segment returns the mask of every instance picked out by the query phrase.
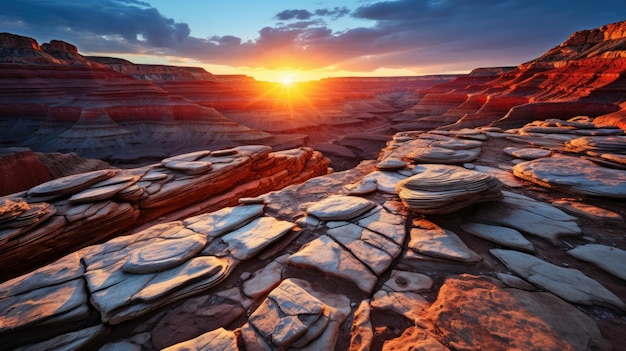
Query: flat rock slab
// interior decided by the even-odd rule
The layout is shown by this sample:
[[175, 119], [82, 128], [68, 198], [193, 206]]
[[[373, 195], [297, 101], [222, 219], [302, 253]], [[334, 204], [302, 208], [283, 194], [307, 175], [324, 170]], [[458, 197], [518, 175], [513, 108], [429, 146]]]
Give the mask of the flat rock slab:
[[391, 292], [384, 290], [379, 290], [374, 295], [369, 306], [374, 309], [396, 313], [401, 315], [413, 322], [418, 319], [425, 309], [429, 308], [430, 304], [423, 296], [416, 293], [407, 291], [403, 292]]
[[350, 310], [349, 301], [345, 296], [316, 292], [312, 285], [308, 282], [296, 279], [286, 279], [272, 291], [256, 310], [251, 314], [248, 320], [248, 324], [243, 326], [241, 330], [244, 343], [247, 349], [255, 349], [260, 345], [272, 345], [278, 349], [285, 349], [289, 347], [303, 347], [322, 335], [327, 328], [334, 328], [345, 319]]
[[211, 350], [234, 351], [238, 351], [239, 349], [237, 345], [237, 338], [234, 332], [223, 328], [219, 328], [201, 335], [193, 339], [173, 345], [162, 350], [165, 351], [170, 351], [187, 350], [192, 351]]
[[559, 200], [552, 202], [552, 205], [570, 213], [591, 219], [603, 223], [621, 223], [625, 220], [620, 214], [595, 206], [579, 202], [566, 200]]
[[571, 250], [567, 251], [567, 253], [579, 259], [593, 264], [605, 271], [621, 279], [626, 281], [626, 251], [615, 247], [597, 244], [589, 244], [578, 246]]
[[441, 258], [468, 263], [475, 263], [480, 261], [481, 257], [476, 253], [468, 248], [462, 240], [453, 232], [426, 220], [416, 220], [413, 224], [410, 235], [410, 240], [408, 245], [409, 249], [421, 254], [433, 257]]
[[295, 225], [291, 222], [278, 220], [273, 217], [261, 217], [255, 219], [248, 224], [227, 234], [220, 239], [228, 245], [227, 251], [235, 258], [239, 260], [246, 260], [252, 257], [257, 253], [293, 229]]
[[465, 149], [460, 150], [434, 146], [431, 146], [426, 148], [417, 148], [408, 153], [406, 157], [418, 163], [442, 163], [447, 164], [451, 163], [456, 164], [467, 162], [470, 162], [477, 158], [481, 151], [481, 148]]
[[367, 179], [374, 179], [377, 185], [377, 190], [382, 193], [396, 195], [396, 187], [399, 181], [407, 178], [407, 176], [399, 174], [400, 173], [389, 171], [376, 171], [371, 173], [367, 177]]
[[392, 292], [421, 292], [430, 290], [433, 284], [433, 279], [424, 274], [405, 271], [393, 270], [388, 280], [384, 284], [382, 288], [384, 290]]
[[601, 305], [612, 306], [622, 310], [626, 310], [626, 304], [614, 294], [596, 281], [588, 277], [578, 270], [570, 268], [566, 268], [557, 266], [542, 260], [532, 255], [510, 250], [497, 249], [493, 249], [489, 251], [506, 265], [509, 269], [530, 282], [546, 290], [551, 292], [567, 301], [585, 305]]
[[325, 221], [338, 220], [348, 220], [357, 217], [375, 207], [375, 203], [369, 200], [359, 197], [354, 196], [332, 195], [308, 207], [307, 213]]
[[543, 158], [518, 164], [513, 167], [513, 172], [518, 177], [533, 182], [542, 186], [585, 196], [593, 196], [617, 199], [626, 199], [626, 171], [602, 167], [590, 161], [570, 156], [555, 156], [547, 158]]
[[451, 350], [438, 341], [437, 337], [418, 327], [413, 326], [406, 329], [399, 337], [385, 341], [382, 348], [383, 351], [414, 350], [443, 351], [447, 351]]
[[41, 184], [30, 189], [26, 194], [30, 197], [49, 197], [54, 198], [78, 192], [87, 188], [92, 185], [112, 177], [116, 175], [118, 171], [113, 169], [106, 169], [73, 175], [60, 178]]
[[506, 186], [510, 188], [519, 188], [524, 187], [524, 183], [511, 172], [503, 169], [492, 167], [480, 165], [475, 165], [473, 169], [476, 171], [482, 172], [491, 175], [496, 178]]
[[210, 237], [217, 237], [242, 226], [248, 223], [253, 219], [263, 215], [264, 206], [260, 204], [253, 205], [249, 205], [224, 208], [214, 212], [203, 214], [185, 219], [183, 223], [186, 227], [196, 232], [205, 234]]
[[550, 205], [519, 194], [503, 191], [504, 199], [497, 202], [480, 204], [476, 212], [475, 216], [482, 221], [497, 225], [513, 228], [558, 244], [559, 235], [577, 236], [581, 235], [581, 230], [577, 223], [577, 218], [569, 215], [557, 208]]
[[381, 170], [393, 170], [402, 169], [406, 167], [407, 165], [408, 164], [404, 161], [398, 158], [388, 157], [383, 160], [376, 165], [376, 169], [377, 168]]
[[501, 199], [501, 182], [496, 178], [488, 174], [466, 169], [458, 166], [425, 164], [416, 166], [413, 171], [416, 174], [399, 182], [396, 187], [396, 192], [406, 206], [412, 211], [424, 214], [449, 214], [476, 203]]
[[550, 156], [552, 152], [550, 150], [537, 148], [527, 148], [511, 147], [507, 147], [503, 149], [504, 153], [510, 156], [520, 158], [526, 160], [532, 160], [536, 159]]
[[464, 223], [460, 225], [463, 230], [479, 237], [507, 247], [529, 252], [534, 252], [535, 249], [532, 243], [528, 240], [518, 231], [514, 229], [506, 227], [489, 225], [478, 223]]
[[123, 264], [121, 268], [124, 272], [137, 274], [154, 273], [178, 266], [198, 254], [205, 246], [207, 242], [207, 235], [199, 234], [159, 241], [143, 246], [131, 253], [127, 261]]
[[323, 235], [305, 245], [297, 252], [289, 257], [288, 264], [297, 267], [318, 270], [339, 278], [352, 282], [360, 289], [365, 292], [370, 293], [379, 279], [361, 262], [328, 236]]
[[167, 168], [176, 171], [191, 175], [196, 175], [205, 173], [209, 172], [212, 168], [213, 164], [211, 162], [193, 161], [171, 161], [163, 165]]
[[437, 340], [446, 339], [451, 347], [457, 350], [608, 350], [612, 347], [603, 337], [595, 321], [572, 305], [549, 293], [543, 292], [532, 292], [506, 287], [496, 279], [466, 275], [448, 277], [440, 289], [437, 299], [427, 311], [424, 319], [431, 321], [439, 328]]

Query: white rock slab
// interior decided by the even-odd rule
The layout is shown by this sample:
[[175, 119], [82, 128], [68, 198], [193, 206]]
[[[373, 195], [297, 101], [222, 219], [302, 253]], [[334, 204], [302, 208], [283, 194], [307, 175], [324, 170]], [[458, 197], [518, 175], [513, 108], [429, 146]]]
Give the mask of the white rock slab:
[[384, 290], [392, 292], [421, 292], [430, 290], [433, 284], [433, 279], [424, 274], [412, 272], [396, 270], [392, 270], [390, 277], [384, 284], [382, 288]]
[[577, 247], [571, 250], [567, 251], [567, 253], [579, 259], [593, 264], [605, 271], [626, 281], [626, 251], [618, 248], [599, 244], [585, 244]]
[[126, 272], [139, 274], [150, 273], [154, 273], [178, 266], [195, 256], [203, 249], [207, 242], [207, 235], [199, 234], [184, 237], [162, 240], [141, 247], [133, 251], [126, 262], [122, 265], [121, 269]]
[[506, 265], [508, 268], [530, 282], [570, 302], [586, 305], [606, 305], [615, 307], [621, 310], [626, 310], [626, 304], [619, 298], [601, 284], [585, 275], [577, 269], [560, 267], [542, 260], [534, 256], [516, 251], [499, 249], [493, 249], [489, 251]]
[[223, 328], [219, 328], [201, 335], [193, 339], [173, 345], [162, 350], [165, 351], [178, 351], [183, 350], [196, 351], [211, 350], [234, 351], [238, 351], [239, 349], [237, 345], [237, 337], [233, 331], [226, 330]]
[[581, 235], [581, 230], [577, 223], [577, 218], [569, 215], [557, 208], [550, 205], [519, 194], [503, 191], [504, 199], [497, 202], [480, 204], [476, 212], [475, 216], [483, 221], [498, 225], [514, 228], [524, 233], [527, 233], [558, 244], [559, 235], [570, 236], [577, 236]]
[[272, 243], [293, 229], [295, 225], [290, 222], [277, 220], [273, 217], [262, 217], [254, 220], [248, 224], [223, 236], [221, 240], [228, 245], [227, 249], [233, 257], [239, 260], [247, 260]]
[[519, 249], [523, 251], [531, 252], [535, 251], [534, 245], [528, 240], [518, 231], [514, 229], [506, 227], [489, 225], [478, 223], [464, 223], [460, 225], [462, 229], [467, 232], [489, 241], [511, 248]]
[[430, 304], [425, 298], [418, 294], [413, 292], [391, 292], [383, 290], [379, 290], [374, 295], [370, 303], [371, 308], [386, 311], [397, 313], [412, 321], [414, 321], [418, 319], [430, 305]]
[[590, 161], [575, 157], [567, 156], [555, 156], [547, 158], [543, 158], [518, 164], [513, 167], [513, 171], [516, 176], [543, 186], [586, 196], [594, 196], [618, 199], [626, 199], [626, 171], [602, 167]]
[[186, 227], [196, 232], [205, 234], [211, 237], [217, 237], [242, 226], [248, 223], [253, 219], [263, 215], [264, 206], [260, 204], [249, 205], [224, 208], [214, 212], [199, 215], [185, 219], [183, 223]]
[[369, 174], [368, 177], [369, 178], [375, 179], [377, 186], [379, 192], [387, 194], [396, 195], [396, 191], [395, 189], [398, 182], [408, 177], [400, 174], [396, 172], [386, 171], [376, 171]]
[[550, 156], [552, 152], [550, 150], [537, 148], [527, 148], [511, 147], [507, 147], [503, 149], [504, 153], [510, 156], [519, 158], [527, 160], [532, 160], [544, 157]]
[[357, 217], [375, 207], [377, 207], [375, 203], [369, 200], [360, 197], [339, 195], [333, 195], [313, 204], [307, 208], [307, 213], [325, 221], [333, 221], [348, 220]]
[[409, 248], [417, 253], [433, 257], [441, 258], [468, 263], [480, 262], [481, 258], [478, 254], [468, 248], [465, 244], [456, 234], [449, 230], [438, 226], [435, 224], [426, 220], [417, 220], [413, 225], [410, 235]]
[[580, 202], [565, 200], [557, 200], [552, 203], [552, 205], [570, 213], [604, 223], [621, 223], [625, 220], [621, 215], [615, 212], [595, 206]]
[[298, 267], [318, 270], [326, 273], [332, 276], [338, 277], [354, 283], [358, 288], [367, 293], [371, 292], [376, 284], [378, 279], [367, 267], [328, 236], [323, 235], [305, 245], [297, 252], [289, 257], [288, 264]]

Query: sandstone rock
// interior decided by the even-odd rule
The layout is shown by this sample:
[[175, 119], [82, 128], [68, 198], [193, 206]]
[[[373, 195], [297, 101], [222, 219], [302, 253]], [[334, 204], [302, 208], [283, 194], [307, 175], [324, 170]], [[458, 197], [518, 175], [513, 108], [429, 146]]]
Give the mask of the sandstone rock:
[[420, 295], [416, 293], [408, 291], [401, 292], [379, 290], [374, 295], [370, 304], [372, 308], [399, 314], [413, 322], [417, 320], [424, 312], [428, 308], [430, 304], [427, 300]]
[[443, 339], [448, 341], [450, 347], [459, 350], [493, 349], [556, 350], [569, 350], [610, 349], [594, 320], [581, 312], [575, 307], [549, 293], [524, 291], [519, 289], [505, 288], [495, 280], [485, 277], [462, 275], [447, 278], [440, 290], [438, 297], [428, 311], [428, 319], [433, 321]]
[[377, 183], [376, 179], [367, 177], [362, 179], [355, 183], [344, 186], [344, 188], [346, 191], [347, 195], [361, 196], [377, 191]]
[[255, 299], [268, 292], [278, 285], [282, 278], [282, 270], [288, 256], [289, 255], [284, 255], [269, 263], [258, 271], [249, 279], [244, 282], [243, 287], [243, 291], [245, 295]]
[[245, 347], [254, 349], [262, 345], [274, 345], [273, 348], [286, 348], [290, 346], [301, 348], [306, 346], [325, 332], [329, 328], [333, 329], [346, 318], [349, 311], [349, 301], [345, 296], [316, 293], [314, 288], [307, 282], [295, 279], [287, 279], [271, 292], [261, 305], [250, 316], [248, 324], [241, 328]]
[[409, 249], [421, 254], [433, 257], [441, 258], [468, 263], [475, 263], [480, 261], [481, 257], [473, 251], [469, 249], [461, 239], [453, 232], [426, 220], [416, 220], [413, 224], [410, 235], [410, 240], [408, 245]]
[[488, 225], [479, 223], [461, 223], [461, 228], [465, 231], [482, 238], [502, 245], [507, 247], [514, 248], [524, 251], [533, 252], [535, 251], [533, 244], [529, 241], [520, 233], [514, 229], [505, 227]]
[[89, 349], [95, 347], [101, 339], [108, 334], [108, 329], [103, 323], [95, 326], [64, 334], [58, 336], [43, 342], [24, 346], [12, 349], [16, 351], [41, 350], [57, 350], [61, 351], [66, 350], [68, 351], [80, 349]]
[[554, 156], [549, 158], [544, 158], [518, 164], [513, 167], [514, 174], [518, 177], [538, 184], [542, 186], [586, 196], [594, 196], [618, 199], [626, 199], [626, 171], [616, 170], [598, 166], [593, 162], [570, 156]]
[[414, 326], [406, 329], [400, 337], [385, 341], [382, 350], [385, 351], [447, 351], [450, 350], [442, 344], [432, 335], [426, 331]]
[[532, 291], [538, 290], [535, 286], [516, 276], [511, 274], [499, 272], [495, 276], [505, 284], [510, 287], [511, 287], [523, 290]]
[[407, 165], [408, 164], [400, 159], [394, 158], [388, 157], [390, 158], [386, 158], [377, 164], [376, 167], [381, 170], [393, 170], [402, 169], [406, 167]]
[[474, 170], [488, 174], [498, 179], [504, 185], [510, 188], [520, 188], [524, 187], [524, 183], [514, 176], [512, 172], [497, 168], [479, 165], [474, 166]]
[[75, 193], [87, 188], [92, 185], [104, 180], [112, 177], [117, 174], [117, 170], [112, 169], [95, 171], [69, 176], [52, 180], [48, 182], [39, 185], [28, 190], [27, 195], [32, 198], [39, 198], [52, 199]]
[[612, 306], [622, 310], [626, 310], [626, 304], [618, 297], [599, 283], [583, 274], [581, 271], [575, 269], [556, 266], [531, 255], [509, 250], [495, 249], [489, 251], [506, 265], [510, 269], [528, 281], [542, 288], [551, 292], [569, 302], [590, 305], [596, 304], [603, 305]]
[[263, 215], [263, 205], [248, 205], [244, 206], [228, 207], [220, 210], [191, 217], [184, 220], [183, 224], [188, 228], [199, 233], [203, 233], [211, 237], [217, 237], [242, 226], [248, 223], [255, 218]]
[[396, 187], [396, 191], [406, 206], [414, 212], [426, 214], [446, 214], [451, 213], [475, 203], [496, 200], [501, 198], [501, 183], [495, 178], [484, 173], [468, 170], [461, 167], [448, 165], [419, 165], [414, 168], [415, 175], [399, 182]]
[[621, 215], [615, 212], [591, 205], [580, 202], [565, 200], [552, 201], [552, 205], [570, 213], [588, 218], [603, 223], [621, 223], [625, 220]]
[[390, 277], [383, 285], [382, 289], [391, 292], [421, 292], [430, 290], [433, 284], [433, 280], [428, 276], [423, 274], [405, 271], [392, 270]]
[[361, 302], [354, 312], [353, 322], [350, 331], [350, 345], [347, 351], [369, 351], [371, 347], [374, 335], [370, 318], [370, 310], [369, 299], [361, 301]]
[[260, 217], [242, 227], [231, 232], [223, 236], [221, 240], [228, 245], [227, 251], [235, 258], [239, 260], [247, 260], [269, 245], [283, 236], [294, 228], [294, 224], [290, 222], [277, 220], [272, 217]]
[[201, 251], [207, 243], [207, 239], [205, 235], [198, 234], [196, 235], [189, 235], [181, 238], [177, 238], [155, 242], [140, 247], [131, 252], [128, 259], [120, 268], [125, 272], [139, 274], [154, 273], [178, 266], [193, 257]]
[[425, 148], [416, 148], [405, 156], [408, 158], [419, 163], [444, 163], [461, 164], [466, 162], [470, 162], [477, 158], [480, 153], [480, 148], [476, 148], [467, 150], [464, 149], [460, 150], [451, 149], [443, 147], [431, 146]]
[[378, 191], [387, 194], [396, 195], [396, 187], [399, 181], [406, 179], [407, 177], [396, 172], [386, 171], [377, 171], [369, 174], [367, 179], [374, 179], [376, 182]]
[[322, 220], [348, 220], [359, 216], [376, 206], [376, 204], [364, 198], [353, 196], [332, 195], [312, 205], [307, 209], [307, 213], [316, 217]]
[[585, 245], [578, 246], [571, 250], [567, 251], [567, 253], [579, 259], [593, 264], [605, 271], [626, 281], [626, 251], [615, 247], [597, 244], [587, 244]]
[[237, 338], [234, 333], [223, 328], [219, 328], [201, 335], [199, 337], [165, 348], [164, 351], [187, 350], [196, 350], [194, 351], [209, 350], [239, 351], [237, 344]]
[[354, 283], [358, 288], [367, 293], [371, 292], [377, 282], [377, 278], [367, 267], [328, 236], [323, 235], [307, 244], [294, 254], [289, 257], [288, 264], [297, 267], [318, 270], [330, 275], [338, 277]]
[[163, 316], [154, 327], [151, 334], [151, 342], [153, 347], [157, 349], [162, 349], [181, 342], [195, 338], [200, 342], [203, 335], [219, 329], [223, 326], [228, 325], [245, 313], [245, 309], [239, 304], [233, 301], [229, 298], [211, 294], [212, 295], [203, 295], [187, 299], [183, 304], [172, 309]]
[[527, 160], [533, 160], [539, 158], [546, 157], [552, 155], [550, 150], [535, 148], [525, 148], [511, 147], [507, 147], [503, 149], [504, 153], [511, 156]]
[[581, 230], [576, 221], [577, 219], [550, 205], [519, 194], [503, 191], [504, 199], [498, 202], [481, 204], [476, 211], [476, 218], [494, 224], [513, 228], [526, 233], [557, 243], [560, 235], [576, 236], [581, 235]]
[[194, 175], [206, 173], [212, 169], [213, 165], [211, 162], [187, 161], [171, 161], [164, 164], [165, 167], [172, 170], [182, 172], [190, 175]]

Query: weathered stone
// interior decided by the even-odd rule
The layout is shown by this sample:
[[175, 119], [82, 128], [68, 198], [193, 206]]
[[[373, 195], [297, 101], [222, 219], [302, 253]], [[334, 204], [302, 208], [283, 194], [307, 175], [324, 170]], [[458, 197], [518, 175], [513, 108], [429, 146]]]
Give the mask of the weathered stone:
[[108, 199], [114, 196], [121, 191], [133, 184], [129, 183], [120, 183], [106, 186], [94, 187], [89, 188], [79, 193], [72, 195], [69, 199], [69, 203], [83, 203], [96, 202], [102, 200]]
[[370, 318], [370, 310], [369, 299], [361, 301], [361, 302], [354, 312], [353, 321], [350, 330], [350, 345], [347, 351], [369, 351], [371, 347], [374, 336], [372, 325]]
[[377, 168], [381, 170], [393, 170], [402, 169], [406, 167], [407, 163], [397, 158], [396, 158], [389, 157], [384, 159], [376, 165]]
[[181, 161], [186, 162], [190, 162], [195, 161], [210, 155], [212, 151], [208, 150], [199, 150], [201, 151], [189, 152], [191, 153], [182, 154], [167, 158], [162, 160], [161, 163], [165, 164], [176, 161], [181, 162]]
[[426, 214], [448, 214], [473, 204], [481, 202], [497, 200], [502, 196], [500, 190], [502, 185], [496, 178], [484, 173], [465, 169], [459, 166], [443, 165], [419, 165], [414, 168], [415, 175], [399, 182], [396, 187], [396, 191], [406, 206], [414, 212]]
[[413, 150], [405, 156], [408, 158], [419, 163], [442, 163], [461, 164], [466, 162], [470, 162], [477, 158], [481, 150], [480, 148], [458, 150], [442, 147], [434, 146], [430, 146], [426, 148], [418, 148]]
[[476, 212], [476, 217], [484, 221], [491, 223], [514, 228], [522, 232], [526, 233], [557, 243], [559, 235], [577, 236], [581, 234], [581, 230], [576, 221], [577, 219], [550, 205], [519, 194], [503, 191], [504, 199], [499, 202], [480, 204]]
[[211, 162], [189, 161], [171, 161], [164, 164], [165, 167], [172, 170], [182, 172], [186, 174], [193, 175], [201, 174], [209, 172], [212, 169], [213, 165]]
[[417, 327], [413, 326], [406, 329], [400, 337], [385, 341], [382, 350], [385, 351], [449, 351], [450, 349], [446, 347], [438, 341], [436, 337], [424, 330]]
[[123, 264], [121, 268], [124, 272], [140, 274], [153, 273], [175, 267], [185, 262], [196, 255], [203, 249], [207, 242], [207, 236], [200, 234], [195, 235], [191, 235], [180, 238], [168, 239], [145, 245], [135, 250], [130, 255], [127, 261]]
[[102, 338], [108, 334], [108, 329], [103, 323], [95, 326], [64, 334], [58, 336], [43, 342], [24, 346], [13, 349], [15, 351], [45, 350], [70, 351], [80, 349], [86, 350], [94, 348]]
[[305, 245], [297, 252], [289, 257], [288, 264], [298, 267], [319, 270], [328, 274], [334, 276], [347, 280], [355, 284], [361, 290], [368, 293], [372, 291], [377, 281], [377, 277], [365, 266], [351, 254], [345, 250], [328, 236], [323, 235]]
[[588, 218], [603, 223], [621, 223], [625, 220], [620, 214], [595, 206], [579, 202], [566, 200], [558, 200], [551, 202], [552, 205], [570, 213]]
[[408, 247], [415, 252], [433, 257], [441, 258], [468, 263], [475, 263], [481, 260], [480, 256], [468, 248], [462, 240], [453, 232], [426, 220], [416, 220], [413, 224], [410, 235], [410, 239]]
[[537, 148], [525, 148], [511, 147], [507, 147], [503, 149], [504, 153], [511, 156], [527, 160], [532, 160], [536, 159], [550, 156], [552, 152], [550, 150]]
[[460, 226], [463, 230], [479, 237], [507, 247], [519, 249], [524, 251], [533, 252], [535, 251], [533, 244], [529, 241], [520, 233], [516, 230], [508, 227], [495, 226], [478, 223], [464, 223]]
[[332, 195], [312, 205], [307, 209], [307, 213], [325, 221], [336, 220], [348, 220], [357, 217], [375, 207], [377, 205], [371, 201], [360, 197], [352, 196]]
[[557, 266], [542, 260], [534, 256], [511, 250], [495, 249], [489, 251], [506, 265], [508, 268], [530, 282], [568, 301], [585, 305], [591, 305], [595, 304], [612, 306], [622, 310], [626, 310], [626, 305], [622, 300], [596, 281], [588, 277], [578, 270], [570, 268], [566, 268]]
[[511, 171], [507, 171], [499, 168], [490, 167], [481, 165], [475, 165], [474, 170], [488, 174], [498, 179], [502, 183], [506, 186], [510, 188], [520, 188], [524, 186], [524, 184], [519, 178], [515, 177]]
[[391, 292], [416, 292], [427, 291], [431, 289], [433, 281], [429, 276], [423, 274], [405, 271], [393, 270], [388, 280], [383, 285], [382, 289]]
[[346, 248], [360, 261], [371, 269], [376, 275], [380, 276], [391, 264], [393, 257], [387, 250], [391, 251], [397, 255], [401, 251], [401, 247], [382, 236], [354, 224], [351, 223], [334, 229], [329, 229], [326, 233], [331, 236]]
[[513, 171], [516, 176], [542, 186], [585, 196], [594, 196], [618, 199], [626, 199], [626, 171], [607, 168], [599, 166], [592, 162], [575, 157], [567, 156], [554, 156], [547, 158], [543, 158], [518, 164], [513, 167]]
[[372, 308], [399, 314], [413, 322], [421, 316], [430, 304], [427, 300], [420, 295], [416, 293], [408, 291], [400, 292], [391, 292], [383, 290], [379, 290], [374, 295], [370, 304]]
[[376, 181], [378, 191], [387, 194], [396, 195], [396, 185], [402, 180], [406, 179], [407, 177], [396, 172], [388, 171], [377, 171], [369, 174], [368, 177]]
[[27, 193], [29, 197], [46, 197], [55, 198], [78, 192], [87, 188], [92, 185], [116, 175], [118, 171], [113, 169], [106, 169], [73, 175], [60, 178], [44, 183], [30, 189]]
[[253, 277], [247, 280], [243, 284], [243, 291], [245, 295], [255, 299], [268, 292], [279, 284], [282, 278], [282, 272], [283, 266], [287, 259], [288, 255], [284, 255], [269, 263], [258, 271], [254, 273]]
[[595, 321], [571, 305], [549, 293], [539, 292], [532, 292], [511, 288], [506, 288], [496, 280], [485, 277], [462, 275], [447, 278], [440, 290], [437, 299], [429, 309], [425, 320], [430, 320], [437, 326], [438, 338], [447, 340], [451, 348], [459, 350], [476, 350], [480, 349], [499, 350], [511, 349], [526, 350], [601, 350], [610, 349], [609, 344], [603, 338]]
[[229, 207], [213, 212], [199, 215], [185, 219], [183, 223], [186, 227], [196, 232], [205, 234], [211, 237], [217, 237], [240, 227], [248, 223], [253, 219], [263, 215], [263, 205], [248, 205], [244, 206]]
[[290, 222], [277, 220], [272, 217], [261, 217], [254, 220], [248, 224], [222, 237], [221, 240], [228, 245], [227, 249], [233, 257], [239, 260], [246, 260], [250, 258], [266, 247], [274, 242], [293, 229], [294, 224]]
[[626, 251], [615, 247], [597, 244], [587, 244], [585, 245], [578, 246], [571, 250], [567, 251], [567, 253], [581, 260], [592, 263], [601, 269], [623, 280], [626, 280]]
[[345, 192], [346, 190], [347, 195], [360, 196], [368, 194], [377, 191], [377, 184], [376, 179], [369, 177], [365, 177], [357, 182], [344, 186]]
[[511, 274], [499, 272], [495, 276], [502, 281], [506, 285], [511, 287], [524, 290], [533, 291], [538, 290], [535, 286], [522, 279], [517, 276]]
[[173, 345], [163, 350], [164, 351], [191, 350], [189, 351], [215, 350], [232, 351], [238, 351], [239, 349], [237, 345], [237, 338], [234, 332], [226, 330], [223, 328], [219, 328], [201, 335], [199, 337], [177, 344]]

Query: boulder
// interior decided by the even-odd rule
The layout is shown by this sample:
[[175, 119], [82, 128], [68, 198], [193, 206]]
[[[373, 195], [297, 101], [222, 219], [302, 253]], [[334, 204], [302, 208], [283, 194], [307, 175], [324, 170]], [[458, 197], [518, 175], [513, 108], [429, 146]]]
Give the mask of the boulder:
[[396, 191], [403, 202], [411, 211], [424, 214], [448, 214], [477, 203], [501, 199], [501, 190], [502, 184], [494, 177], [484, 173], [465, 169], [459, 166], [426, 164], [414, 167], [415, 175], [399, 182], [396, 186]]

